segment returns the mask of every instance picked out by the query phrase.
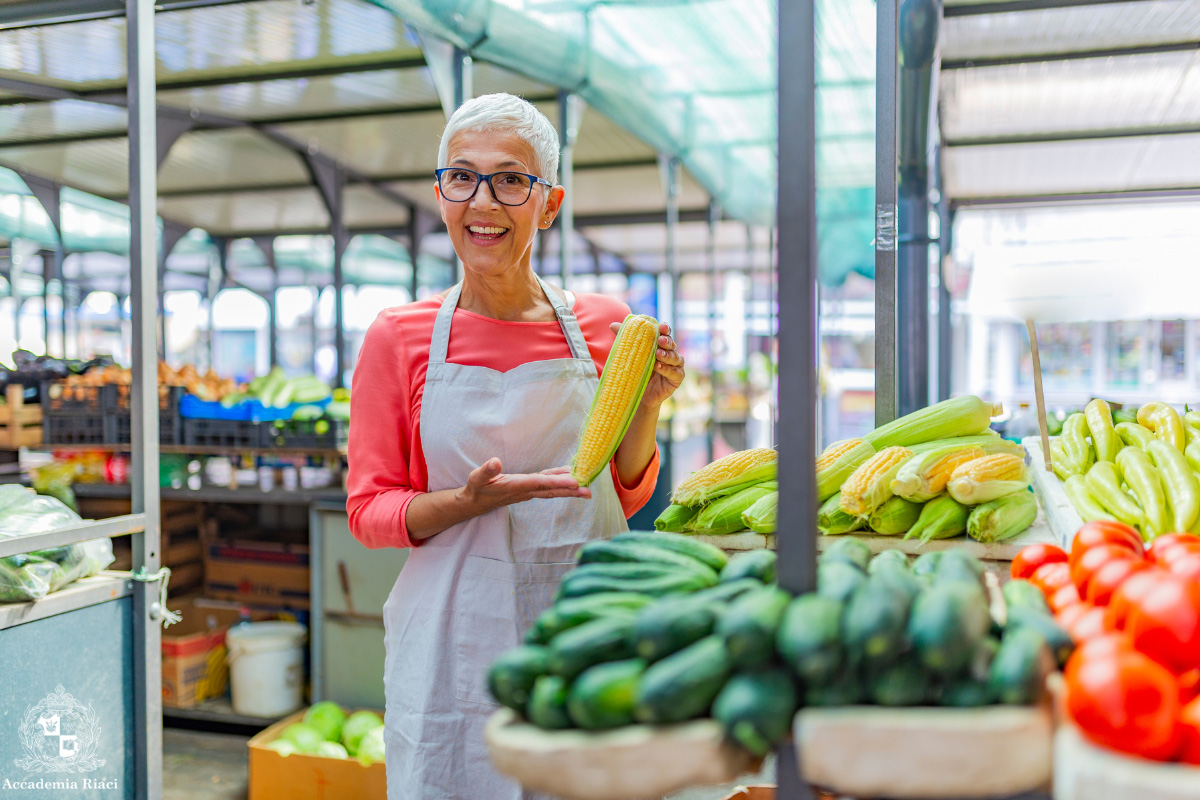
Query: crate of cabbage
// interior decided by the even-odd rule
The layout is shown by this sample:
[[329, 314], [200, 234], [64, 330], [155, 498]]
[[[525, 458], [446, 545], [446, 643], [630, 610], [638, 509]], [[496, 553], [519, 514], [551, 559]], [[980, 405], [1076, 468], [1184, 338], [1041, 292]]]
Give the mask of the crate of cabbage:
[[249, 800], [272, 800], [283, 797], [295, 800], [386, 800], [382, 713], [368, 710], [348, 712], [331, 702], [319, 702], [266, 728], [249, 741]]
[[1043, 601], [1020, 591], [989, 592], [981, 563], [960, 549], [925, 553], [911, 564], [899, 551], [886, 551], [872, 557], [866, 544], [847, 536], [825, 551], [818, 564], [818, 590], [790, 603], [777, 634], [778, 652], [802, 684], [801, 709], [795, 720], [795, 743], [808, 780], [843, 795], [870, 797], [983, 797], [1019, 793], [1045, 786], [1051, 778], [1052, 722], [1045, 696], [1045, 679], [1070, 654], [1071, 640], [1054, 622]]

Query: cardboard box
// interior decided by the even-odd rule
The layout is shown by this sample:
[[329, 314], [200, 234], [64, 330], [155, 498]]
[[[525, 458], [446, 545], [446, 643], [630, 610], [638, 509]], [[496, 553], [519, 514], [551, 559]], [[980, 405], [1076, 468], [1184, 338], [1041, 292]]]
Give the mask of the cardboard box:
[[182, 620], [163, 631], [161, 643], [162, 657], [162, 700], [164, 707], [191, 708], [208, 699], [224, 696], [227, 690], [229, 673], [226, 661], [225, 633], [229, 626], [238, 622], [239, 615], [237, 609], [199, 609], [192, 599], [170, 601], [168, 608], [182, 613]]
[[213, 540], [206, 543], [204, 552], [205, 594], [210, 597], [238, 602], [306, 609], [310, 607], [310, 581], [309, 550], [307, 546], [271, 542], [228, 540]]
[[264, 746], [280, 737], [281, 731], [289, 725], [302, 720], [305, 711], [302, 710], [268, 727], [249, 740], [249, 783], [248, 800], [277, 800], [282, 797], [291, 800], [386, 800], [387, 791], [384, 762], [363, 766], [356, 758], [340, 759], [298, 754], [284, 756]]

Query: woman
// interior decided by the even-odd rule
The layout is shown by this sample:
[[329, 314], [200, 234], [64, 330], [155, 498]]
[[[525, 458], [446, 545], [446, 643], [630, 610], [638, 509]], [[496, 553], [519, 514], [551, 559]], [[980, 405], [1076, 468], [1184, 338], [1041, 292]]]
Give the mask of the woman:
[[355, 371], [348, 502], [351, 530], [365, 546], [413, 548], [384, 608], [387, 653], [385, 666], [387, 775], [389, 800], [511, 800], [529, 796], [490, 767], [483, 742], [483, 724], [496, 707], [485, 686], [486, 669], [495, 656], [513, 646], [552, 597], [581, 544], [626, 530], [626, 519], [647, 501], [658, 476], [658, 454], [654, 439], [659, 409], [684, 378], [683, 361], [663, 324], [653, 378], [607, 473], [582, 489], [566, 470], [598, 383], [598, 376], [628, 307], [603, 295], [574, 295], [544, 285], [531, 269], [535, 233], [552, 225], [565, 193], [550, 180], [558, 168], [558, 136], [549, 121], [532, 105], [512, 95], [494, 94], [467, 101], [449, 120], [441, 141], [435, 190], [443, 219], [464, 269], [464, 281], [441, 296], [382, 312], [365, 337]]

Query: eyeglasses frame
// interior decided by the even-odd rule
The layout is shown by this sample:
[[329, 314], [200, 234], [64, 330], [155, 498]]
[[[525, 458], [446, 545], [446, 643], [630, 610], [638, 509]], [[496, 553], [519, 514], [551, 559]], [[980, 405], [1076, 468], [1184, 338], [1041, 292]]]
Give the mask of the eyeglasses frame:
[[[481, 185], [486, 182], [493, 198], [499, 204], [511, 207], [518, 207], [527, 203], [532, 194], [533, 186], [539, 184], [549, 187], [554, 187], [552, 183], [538, 176], [513, 170], [505, 170], [489, 174], [485, 174], [463, 167], [447, 167], [435, 170], [435, 177], [440, 190], [441, 188], [440, 181], [442, 174], [448, 171], [465, 171], [477, 175], [477, 181], [474, 190], [470, 196], [461, 200], [456, 200], [446, 197], [445, 191], [441, 190], [442, 197], [449, 202], [470, 202], [477, 193]], [[499, 200], [491, 178], [502, 174], [519, 174], [531, 179], [530, 190], [526, 198], [520, 203], [507, 203]]]

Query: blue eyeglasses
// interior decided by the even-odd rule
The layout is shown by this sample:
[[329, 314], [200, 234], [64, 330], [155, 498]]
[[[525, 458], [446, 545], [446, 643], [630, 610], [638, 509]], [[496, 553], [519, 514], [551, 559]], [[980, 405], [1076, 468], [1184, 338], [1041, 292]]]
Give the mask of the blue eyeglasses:
[[483, 181], [487, 183], [494, 199], [501, 204], [509, 206], [519, 206], [528, 201], [535, 183], [553, 187], [550, 182], [531, 174], [510, 171], [487, 174], [482, 174], [472, 170], [458, 167], [437, 169], [435, 173], [442, 196], [447, 200], [453, 202], [465, 202], [473, 199]]

